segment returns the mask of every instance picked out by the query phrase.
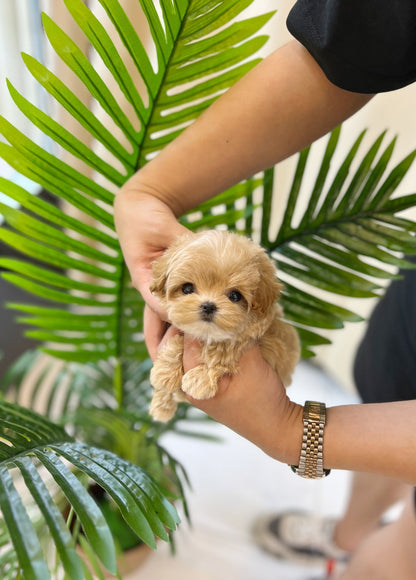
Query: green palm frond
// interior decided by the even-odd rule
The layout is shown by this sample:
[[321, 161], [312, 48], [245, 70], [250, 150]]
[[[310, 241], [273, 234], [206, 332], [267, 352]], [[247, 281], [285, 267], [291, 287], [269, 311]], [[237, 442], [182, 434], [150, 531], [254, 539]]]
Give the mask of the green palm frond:
[[[59, 146], [106, 180], [105, 186], [33, 142], [4, 118], [0, 118], [0, 130], [7, 143], [0, 143], [0, 155], [13, 167], [77, 210], [80, 217], [74, 218], [65, 210], [31, 196], [22, 188], [5, 180], [0, 180], [0, 191], [18, 202], [25, 212], [1, 205], [0, 210], [11, 229], [0, 228], [0, 239], [38, 263], [29, 265], [21, 260], [1, 258], [0, 265], [8, 271], [3, 276], [10, 282], [53, 303], [53, 309], [27, 307], [25, 320], [34, 328], [29, 335], [48, 344], [47, 350], [59, 357], [80, 362], [104, 360], [113, 357], [144, 358], [145, 349], [140, 335], [142, 303], [131, 287], [115, 235], [112, 214], [112, 203], [115, 192], [133, 172], [143, 165], [201, 113], [220, 94], [260, 60], [252, 56], [263, 46], [268, 38], [257, 33], [271, 17], [271, 13], [244, 20], [236, 19], [253, 1], [234, 2], [218, 1], [207, 10], [206, 2], [186, 0], [161, 2], [161, 13], [151, 0], [141, 0], [140, 5], [148, 23], [157, 62], [154, 66], [142, 41], [117, 0], [100, 0], [134, 66], [134, 80], [120, 56], [109, 32], [81, 0], [65, 0], [66, 6], [119, 87], [120, 99], [116, 98], [79, 48], [47, 15], [43, 17], [45, 32], [55, 52], [82, 82], [91, 96], [107, 114], [117, 130], [104, 126], [58, 77], [29, 55], [23, 55], [28, 70], [50, 95], [106, 149], [108, 162], [33, 105], [9, 83], [9, 91], [17, 106], [32, 123]], [[138, 91], [137, 77], [145, 88]], [[97, 227], [88, 225], [90, 218], [96, 221]], [[211, 225], [224, 221], [216, 216]]]
[[[270, 236], [270, 223], [275, 196], [285, 194], [274, 186], [275, 167], [267, 171], [259, 178], [246, 181], [196, 209], [182, 220], [187, 227], [194, 229], [220, 224], [257, 238], [277, 264], [279, 275], [285, 286], [281, 301], [286, 316], [297, 328], [302, 344], [302, 357], [314, 356], [313, 347], [331, 342], [318, 331], [343, 328], [345, 322], [357, 322], [363, 320], [359, 315], [333, 302], [336, 295], [360, 298], [373, 298], [380, 295], [385, 281], [399, 277], [398, 269], [415, 268], [414, 263], [402, 256], [416, 254], [416, 222], [397, 215], [416, 205], [416, 193], [399, 196], [394, 194], [411, 167], [416, 155], [414, 150], [393, 168], [389, 165], [394, 150], [395, 138], [382, 150], [385, 133], [381, 133], [364, 153], [359, 150], [367, 131], [360, 134], [342, 160], [334, 176], [330, 177], [340, 140], [341, 126], [330, 134], [316, 178], [311, 188], [304, 184], [309, 180], [308, 161], [313, 145], [299, 154], [284, 213], [275, 236]], [[258, 229], [253, 229], [253, 213], [261, 213]], [[254, 203], [254, 193], [260, 191], [259, 202]], [[244, 201], [240, 209], [235, 208], [239, 201]], [[219, 203], [224, 204], [218, 216]], [[304, 211], [295, 219], [301, 207]]]
[[[326, 295], [317, 296], [317, 291], [359, 298], [378, 297], [381, 287], [379, 280], [396, 278], [398, 268], [413, 268], [414, 264], [402, 256], [416, 253], [416, 224], [412, 221], [395, 215], [415, 205], [416, 194], [394, 197], [395, 190], [406, 175], [416, 155], [415, 150], [393, 168], [388, 167], [394, 147], [395, 139], [382, 150], [383, 134], [378, 137], [363, 156], [359, 157], [359, 148], [366, 132], [359, 135], [332, 180], [328, 178], [329, 170], [340, 136], [340, 127], [330, 135], [316, 180], [306, 199], [302, 198], [301, 187], [307, 171], [308, 149], [300, 153], [285, 212], [277, 236], [273, 239], [268, 238], [267, 221], [263, 221], [262, 243], [276, 260], [281, 277], [286, 286], [282, 302], [287, 318], [297, 324], [304, 348], [304, 357], [312, 354], [309, 347], [321, 342], [319, 336], [312, 332], [311, 328], [333, 329], [342, 327], [344, 322], [361, 320], [359, 316], [330, 302]], [[294, 210], [301, 204], [305, 209], [298, 222], [294, 224]], [[353, 162], [358, 166], [354, 172], [351, 168]]]
[[[70, 579], [84, 579], [82, 564], [74, 548], [74, 539], [50, 489], [52, 485], [45, 482], [45, 472], [75, 510], [86, 538], [96, 556], [106, 568], [115, 574], [117, 569], [115, 547], [107, 522], [79, 477], [82, 476], [99, 484], [113, 499], [126, 521], [138, 537], [155, 549], [155, 536], [168, 541], [168, 530], [174, 530], [179, 522], [176, 511], [151, 478], [140, 468], [108, 451], [76, 442], [60, 427], [33, 412], [13, 404], [2, 401], [0, 405], [1, 428], [0, 433], [0, 506], [19, 564], [25, 571], [25, 578], [44, 580], [50, 577], [49, 569], [33, 519], [22, 499], [21, 489], [16, 486], [16, 473], [22, 478], [53, 540], [65, 571]], [[78, 476], [68, 467], [68, 461], [73, 467]]]

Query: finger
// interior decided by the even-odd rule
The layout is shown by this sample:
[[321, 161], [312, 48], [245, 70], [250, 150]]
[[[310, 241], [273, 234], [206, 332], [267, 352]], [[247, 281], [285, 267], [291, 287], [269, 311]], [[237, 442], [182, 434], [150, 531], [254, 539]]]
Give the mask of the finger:
[[150, 356], [153, 361], [156, 358], [159, 345], [163, 338], [169, 325], [167, 322], [161, 320], [158, 314], [146, 304], [145, 307], [143, 317], [143, 327], [145, 342]]
[[147, 305], [164, 321], [168, 321], [168, 316], [166, 311], [161, 307], [159, 299], [151, 293], [149, 287], [152, 280], [152, 275], [151, 270], [144, 268], [136, 268], [136, 280], [132, 280], [134, 287], [139, 291]]
[[201, 348], [200, 342], [196, 339], [190, 336], [185, 334], [184, 338], [184, 342], [183, 363], [184, 373], [199, 365], [201, 362], [200, 358]]
[[166, 331], [164, 334], [162, 339], [159, 344], [158, 349], [158, 350], [163, 348], [168, 342], [170, 339], [176, 335], [181, 334], [181, 332], [175, 327], [171, 325], [169, 326], [168, 326]]

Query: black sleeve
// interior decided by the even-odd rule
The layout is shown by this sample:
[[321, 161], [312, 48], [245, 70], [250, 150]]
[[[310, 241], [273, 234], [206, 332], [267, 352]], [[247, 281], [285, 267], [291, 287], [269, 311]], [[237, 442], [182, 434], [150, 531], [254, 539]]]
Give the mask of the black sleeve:
[[306, 47], [318, 63], [330, 81], [343, 89], [364, 93], [375, 93], [395, 90], [416, 81], [416, 0], [298, 0], [289, 14], [287, 24], [289, 32]]

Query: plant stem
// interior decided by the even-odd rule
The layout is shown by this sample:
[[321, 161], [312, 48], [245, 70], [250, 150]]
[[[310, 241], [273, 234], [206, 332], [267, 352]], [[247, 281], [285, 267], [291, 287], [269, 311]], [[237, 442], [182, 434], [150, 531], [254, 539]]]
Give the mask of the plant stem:
[[123, 389], [122, 370], [121, 359], [117, 357], [114, 369], [113, 383], [114, 389], [114, 393], [118, 408], [118, 410], [121, 410], [123, 406]]

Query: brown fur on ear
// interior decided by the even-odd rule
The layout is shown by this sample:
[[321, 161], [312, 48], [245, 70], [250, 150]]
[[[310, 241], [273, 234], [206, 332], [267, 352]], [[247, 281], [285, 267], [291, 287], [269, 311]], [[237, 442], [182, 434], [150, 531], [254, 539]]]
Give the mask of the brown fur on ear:
[[160, 298], [166, 296], [166, 283], [168, 275], [168, 270], [169, 258], [166, 252], [154, 261], [152, 265], [152, 272], [153, 278], [149, 288], [151, 292]]
[[260, 252], [257, 257], [257, 266], [260, 278], [256, 292], [254, 296], [252, 307], [260, 316], [266, 315], [275, 302], [279, 299], [281, 291], [283, 287], [276, 277], [276, 270], [272, 262], [265, 252]]

